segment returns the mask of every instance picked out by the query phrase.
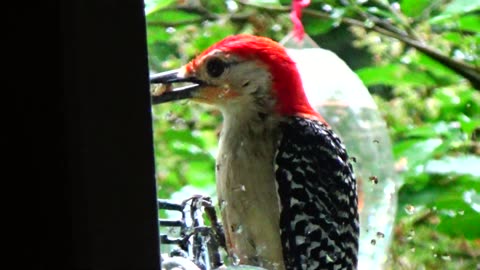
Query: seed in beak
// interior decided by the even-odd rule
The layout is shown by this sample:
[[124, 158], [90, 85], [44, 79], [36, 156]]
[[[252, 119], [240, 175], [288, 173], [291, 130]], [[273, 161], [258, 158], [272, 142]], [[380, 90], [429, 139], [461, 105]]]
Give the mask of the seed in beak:
[[154, 86], [152, 93], [153, 96], [159, 96], [167, 92], [171, 92], [173, 89], [172, 84], [168, 83], [166, 84], [159, 84]]

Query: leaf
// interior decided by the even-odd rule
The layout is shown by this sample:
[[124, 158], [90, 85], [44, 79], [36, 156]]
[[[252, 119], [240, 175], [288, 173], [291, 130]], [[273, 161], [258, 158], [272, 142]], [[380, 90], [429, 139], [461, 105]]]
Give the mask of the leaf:
[[399, 22], [398, 21], [398, 19], [389, 11], [384, 10], [374, 6], [375, 7], [361, 7], [360, 9], [365, 11], [366, 14], [371, 14], [375, 15], [380, 18], [390, 20]]
[[248, 2], [255, 5], [264, 6], [280, 6], [281, 4], [279, 0], [249, 0]]
[[215, 163], [213, 159], [209, 160], [192, 161], [188, 163], [188, 167], [187, 171], [185, 175], [188, 181], [188, 183], [196, 187], [206, 187], [211, 185], [215, 183]]
[[447, 122], [441, 121], [436, 123], [428, 123], [424, 125], [420, 126], [408, 127], [409, 128], [400, 129], [397, 131], [402, 137], [414, 139], [412, 138], [425, 138], [425, 139], [437, 137], [440, 135], [446, 135], [448, 136], [451, 132], [451, 128]]
[[418, 85], [423, 85], [432, 86], [436, 84], [436, 83], [428, 74], [420, 72], [410, 71], [406, 66], [398, 64], [391, 64], [389, 65], [363, 68], [355, 71], [361, 79], [367, 86], [383, 84], [384, 85], [407, 85], [411, 86]]
[[471, 155], [463, 155], [465, 156], [452, 157], [448, 157], [448, 156], [438, 160], [430, 160], [425, 166], [425, 171], [429, 173], [444, 174], [470, 174], [477, 177], [480, 177], [480, 157]]
[[462, 216], [446, 217], [442, 218], [440, 223], [437, 227], [438, 231], [445, 233], [451, 236], [461, 237], [465, 237], [467, 239], [478, 239], [480, 236], [480, 231], [478, 228], [478, 224], [480, 224], [480, 216], [477, 212], [477, 214], [470, 214]]
[[428, 162], [425, 166], [425, 171], [430, 173], [443, 174], [470, 174], [474, 176], [480, 177], [480, 157], [475, 156], [471, 155], [464, 155], [466, 156], [452, 157], [445, 157], [441, 159], [437, 160], [432, 160]]
[[431, 5], [432, 0], [405, 0], [401, 1], [401, 11], [406, 15], [410, 17], [414, 17], [414, 18], [419, 16], [424, 12], [427, 7]]
[[150, 23], [154, 23], [173, 24], [185, 22], [200, 19], [203, 17], [201, 15], [193, 13], [180, 10], [173, 10], [169, 9], [167, 10], [159, 10], [155, 12], [151, 13], [147, 16], [147, 22]]
[[[460, 214], [478, 214], [473, 207], [480, 207], [478, 202], [473, 195], [478, 194], [472, 192], [480, 190], [480, 183], [479, 178], [469, 175], [454, 177], [450, 175], [429, 175], [422, 173], [411, 178], [402, 188], [399, 192], [399, 209], [404, 209], [406, 205], [412, 205], [419, 209], [429, 208], [439, 212], [442, 216]], [[406, 216], [406, 211], [401, 210], [398, 214], [399, 217]], [[466, 190], [472, 191], [465, 195]], [[472, 208], [472, 203], [474, 203]]]
[[147, 16], [152, 13], [156, 11], [166, 7], [170, 5], [176, 1], [174, 0], [146, 0], [144, 1], [145, 5], [145, 15]]
[[464, 36], [460, 33], [456, 32], [445, 32], [441, 34], [444, 39], [451, 42], [456, 44], [460, 44], [464, 39]]
[[434, 78], [440, 78], [438, 83], [441, 85], [449, 84], [453, 84], [461, 80], [461, 77], [453, 71], [427, 55], [418, 53], [412, 60], [417, 65], [427, 70], [432, 74]]
[[184, 159], [191, 161], [214, 160], [214, 159], [210, 154], [210, 153], [199, 147], [198, 146], [182, 142], [183, 141], [174, 141], [168, 144], [168, 145], [171, 152], [180, 157]]
[[328, 32], [333, 28], [335, 24], [335, 20], [333, 19], [326, 20], [324, 19], [320, 19], [316, 17], [305, 15], [304, 15], [302, 19], [303, 24], [305, 28], [305, 32], [312, 36], [315, 35], [323, 34]]
[[201, 137], [196, 136], [195, 133], [190, 130], [174, 130], [170, 129], [162, 134], [159, 138], [159, 139], [164, 140], [169, 142], [180, 141], [183, 143], [190, 144], [203, 148], [204, 146], [204, 142]]
[[436, 199], [435, 204], [441, 218], [441, 221], [437, 229], [442, 232], [454, 236], [460, 236], [469, 239], [475, 239], [480, 237], [480, 230], [478, 230], [478, 224], [480, 224], [480, 195], [475, 189], [471, 189], [459, 194], [450, 193]]
[[480, 19], [478, 14], [472, 15], [474, 14], [470, 15], [462, 16], [458, 21], [458, 28], [465, 31], [478, 32], [476, 33], [480, 32]]
[[480, 193], [473, 189], [469, 190], [468, 190], [463, 193], [463, 198], [466, 203], [475, 211], [479, 213], [480, 213]]
[[480, 119], [471, 118], [462, 113], [458, 115], [458, 121], [460, 122], [462, 131], [468, 134], [472, 133], [474, 130], [480, 127]]
[[467, 13], [480, 10], [480, 1], [462, 0], [454, 0], [448, 4], [443, 12], [436, 16], [430, 19], [429, 22], [432, 24], [443, 22], [452, 19], [457, 19], [463, 15], [466, 15]]
[[226, 37], [235, 33], [235, 29], [233, 28], [231, 24], [226, 24], [223, 22], [217, 22], [207, 26], [202, 29], [203, 34], [196, 36], [196, 38], [190, 41], [190, 43], [186, 50], [188, 54], [194, 55], [204, 50], [216, 42]]
[[149, 46], [154, 44], [155, 43], [160, 42], [164, 42], [168, 41], [171, 37], [171, 33], [170, 35], [167, 31], [166, 32], [164, 27], [160, 26], [151, 26], [147, 27], [147, 41]]
[[443, 139], [433, 138], [424, 140], [420, 139], [415, 139], [403, 141], [395, 144], [393, 148], [396, 159], [402, 158], [403, 157], [407, 159], [409, 169], [414, 169], [417, 165], [423, 164], [431, 157], [436, 149], [442, 145]]
[[480, 9], [480, 1], [472, 0], [452, 0], [446, 7], [443, 13], [444, 15], [447, 14], [460, 14], [478, 10]]

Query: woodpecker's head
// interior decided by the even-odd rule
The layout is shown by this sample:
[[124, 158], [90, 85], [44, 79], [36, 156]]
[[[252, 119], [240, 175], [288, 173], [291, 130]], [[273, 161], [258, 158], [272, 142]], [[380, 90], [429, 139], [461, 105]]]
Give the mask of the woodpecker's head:
[[193, 84], [181, 88], [173, 89], [153, 98], [153, 103], [160, 103], [187, 98], [214, 105], [224, 112], [237, 112], [253, 110], [268, 113], [277, 113], [281, 116], [288, 116], [299, 115], [310, 118], [322, 119], [309, 104], [303, 89], [301, 79], [295, 64], [287, 54], [284, 48], [276, 42], [268, 38], [249, 35], [238, 35], [228, 37], [210, 47], [186, 65], [179, 69], [154, 75], [150, 79], [152, 83], [159, 83], [168, 85], [178, 82], [188, 82]]

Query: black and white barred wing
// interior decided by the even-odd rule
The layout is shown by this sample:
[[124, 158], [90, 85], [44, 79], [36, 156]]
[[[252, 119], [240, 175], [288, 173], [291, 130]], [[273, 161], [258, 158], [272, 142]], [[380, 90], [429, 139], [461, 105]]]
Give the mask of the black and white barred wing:
[[276, 178], [281, 206], [280, 227], [284, 258], [287, 269], [356, 269], [357, 259], [359, 226], [358, 219], [356, 181], [345, 149], [340, 140], [328, 127], [317, 121], [303, 118], [295, 117], [282, 126], [282, 136], [275, 159], [276, 167]]

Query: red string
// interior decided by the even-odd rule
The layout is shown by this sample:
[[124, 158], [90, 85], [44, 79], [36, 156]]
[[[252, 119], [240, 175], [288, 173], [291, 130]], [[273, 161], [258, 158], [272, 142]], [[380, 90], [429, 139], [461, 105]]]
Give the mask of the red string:
[[304, 8], [310, 4], [310, 0], [292, 0], [292, 10], [290, 14], [290, 16], [294, 26], [293, 33], [294, 31], [294, 36], [298, 42], [302, 41], [305, 34], [304, 28], [302, 22], [301, 23], [302, 9]]

